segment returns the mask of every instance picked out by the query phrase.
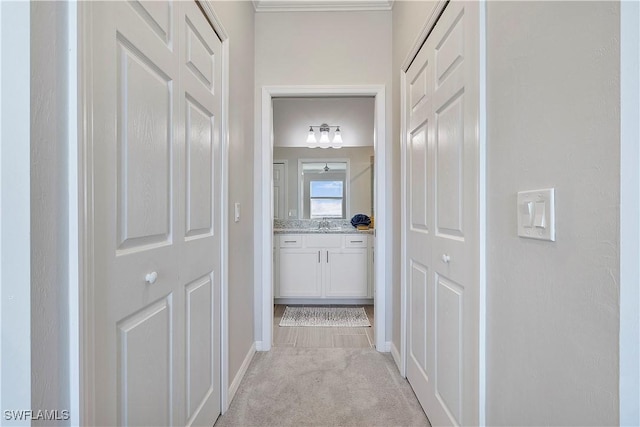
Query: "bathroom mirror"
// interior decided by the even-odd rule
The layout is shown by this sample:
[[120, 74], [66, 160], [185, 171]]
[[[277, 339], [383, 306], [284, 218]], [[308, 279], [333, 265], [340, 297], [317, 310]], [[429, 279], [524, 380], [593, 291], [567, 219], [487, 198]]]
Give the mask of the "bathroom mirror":
[[349, 218], [358, 213], [373, 216], [373, 172], [374, 150], [372, 146], [367, 147], [347, 147], [337, 150], [312, 149], [299, 147], [274, 147], [273, 157], [274, 161], [274, 212], [279, 212], [280, 216], [274, 216], [279, 219]]
[[[283, 220], [290, 219], [304, 219], [321, 214], [321, 206], [325, 208], [323, 217], [337, 217], [339, 208], [342, 212], [339, 216], [348, 219], [359, 212], [373, 217], [373, 203], [374, 109], [374, 97], [285, 97], [273, 99], [273, 186], [274, 218]], [[315, 193], [320, 195], [316, 197], [310, 196], [312, 183], [303, 181], [300, 161], [311, 163], [321, 163], [321, 168], [332, 163], [344, 163], [348, 165], [342, 188], [342, 202], [338, 201], [340, 179], [332, 179], [332, 184], [320, 183], [323, 178], [329, 180], [332, 170], [316, 174]], [[310, 148], [306, 140], [310, 126], [317, 126], [323, 123], [340, 126], [343, 142], [342, 148], [337, 149]], [[331, 194], [329, 184], [333, 186], [334, 193]]]

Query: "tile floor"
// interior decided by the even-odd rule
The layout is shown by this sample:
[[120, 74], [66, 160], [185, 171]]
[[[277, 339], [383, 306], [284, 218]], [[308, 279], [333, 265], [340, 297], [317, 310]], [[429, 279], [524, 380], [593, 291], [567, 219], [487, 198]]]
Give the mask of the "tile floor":
[[365, 310], [372, 326], [370, 327], [280, 327], [279, 324], [286, 306], [275, 304], [274, 309], [273, 338], [273, 347], [321, 348], [373, 348], [375, 340], [374, 337], [374, 305], [365, 305]]

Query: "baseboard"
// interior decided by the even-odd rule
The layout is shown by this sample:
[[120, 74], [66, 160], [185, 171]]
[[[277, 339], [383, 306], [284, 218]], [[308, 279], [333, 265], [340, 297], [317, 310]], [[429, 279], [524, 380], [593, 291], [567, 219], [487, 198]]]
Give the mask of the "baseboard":
[[399, 371], [402, 372], [402, 368], [401, 357], [399, 352], [395, 345], [391, 341], [390, 345], [390, 349], [393, 359], [396, 364]]
[[258, 343], [253, 343], [245, 357], [243, 362], [234, 379], [229, 387], [228, 396], [228, 401], [230, 405], [239, 387], [241, 382], [245, 375], [252, 359], [255, 354], [256, 350], [256, 344]]

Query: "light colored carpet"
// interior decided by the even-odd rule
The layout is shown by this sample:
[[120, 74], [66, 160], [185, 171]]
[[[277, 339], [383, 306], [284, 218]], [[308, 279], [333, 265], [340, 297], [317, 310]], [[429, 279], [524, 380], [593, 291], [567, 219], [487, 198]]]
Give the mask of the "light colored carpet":
[[282, 319], [278, 325], [282, 327], [365, 327], [371, 326], [367, 317], [364, 307], [325, 307], [303, 306], [286, 306]]
[[382, 426], [430, 426], [428, 421], [409, 385], [405, 379], [401, 378], [390, 355], [380, 353], [373, 349], [341, 349], [325, 348], [317, 349], [273, 347], [270, 352], [260, 352], [256, 354], [227, 413], [218, 420], [215, 427], [240, 426]]

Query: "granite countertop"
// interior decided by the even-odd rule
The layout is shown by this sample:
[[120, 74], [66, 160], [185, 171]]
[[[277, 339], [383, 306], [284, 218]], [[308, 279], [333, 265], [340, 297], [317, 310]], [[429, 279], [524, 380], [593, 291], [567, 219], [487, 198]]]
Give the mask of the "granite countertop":
[[273, 225], [274, 234], [374, 234], [374, 229], [363, 230], [359, 230], [352, 226], [349, 220], [341, 219], [329, 219], [317, 220], [301, 219], [281, 220], [275, 219]]
[[363, 230], [359, 230], [353, 227], [348, 228], [283, 228], [274, 228], [273, 230], [274, 234], [373, 234], [374, 230], [373, 229]]

